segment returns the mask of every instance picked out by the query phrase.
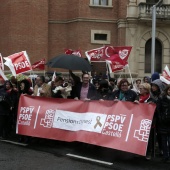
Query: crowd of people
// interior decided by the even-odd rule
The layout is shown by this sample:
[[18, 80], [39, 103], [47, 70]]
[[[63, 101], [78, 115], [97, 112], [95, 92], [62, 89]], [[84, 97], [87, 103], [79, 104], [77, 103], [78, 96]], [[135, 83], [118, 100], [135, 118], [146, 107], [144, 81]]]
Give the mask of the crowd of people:
[[[61, 76], [57, 76], [53, 82], [50, 77], [47, 77], [40, 75], [36, 77], [35, 81], [29, 79], [25, 79], [19, 82], [14, 78], [10, 80], [6, 81], [0, 78], [0, 138], [8, 138], [13, 131], [15, 132], [16, 123], [17, 119], [17, 111], [19, 100], [21, 94], [36, 96], [59, 98], [63, 98], [79, 100], [111, 100], [116, 102], [121, 101], [128, 101], [133, 102], [137, 104], [141, 103], [156, 104], [156, 108], [153, 119], [150, 134], [147, 150], [146, 159], [151, 159], [154, 154], [155, 148], [155, 143], [157, 143], [159, 147], [159, 150], [165, 162], [169, 161], [170, 155], [170, 85], [165, 84], [161, 81], [158, 73], [152, 74], [150, 78], [146, 76], [141, 79], [137, 78], [133, 83], [129, 83], [128, 79], [123, 78], [119, 80], [116, 79], [104, 74], [98, 74], [95, 72], [91, 77], [87, 72], [83, 72], [82, 77], [77, 76], [71, 71], [69, 71], [69, 77], [65, 78]], [[22, 137], [19, 139], [23, 139]]]

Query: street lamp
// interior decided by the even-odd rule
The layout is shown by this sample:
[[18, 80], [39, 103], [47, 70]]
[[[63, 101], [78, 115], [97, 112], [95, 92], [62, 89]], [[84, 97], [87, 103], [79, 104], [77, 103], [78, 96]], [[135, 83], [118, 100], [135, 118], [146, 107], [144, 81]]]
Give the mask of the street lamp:
[[155, 68], [154, 69], [155, 66], [155, 39], [156, 25], [156, 7], [163, 5], [162, 4], [162, 0], [159, 0], [156, 4], [152, 6], [152, 42], [151, 57], [151, 72], [153, 75]]

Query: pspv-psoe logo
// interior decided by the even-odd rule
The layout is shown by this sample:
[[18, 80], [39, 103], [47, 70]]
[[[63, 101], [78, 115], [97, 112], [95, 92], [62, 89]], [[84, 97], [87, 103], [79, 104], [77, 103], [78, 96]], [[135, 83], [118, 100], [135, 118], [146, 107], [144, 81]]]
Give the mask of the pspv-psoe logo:
[[29, 106], [27, 107], [22, 107], [21, 106], [19, 115], [18, 120], [18, 124], [22, 125], [26, 125], [29, 126], [31, 122], [33, 110], [34, 110], [34, 106]]

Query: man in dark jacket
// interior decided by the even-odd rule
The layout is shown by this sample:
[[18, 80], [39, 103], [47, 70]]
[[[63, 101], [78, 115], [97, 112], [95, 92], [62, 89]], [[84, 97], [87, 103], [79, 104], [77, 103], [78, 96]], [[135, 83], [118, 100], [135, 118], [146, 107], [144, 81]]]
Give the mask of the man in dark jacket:
[[82, 82], [77, 83], [75, 86], [74, 98], [78, 100], [78, 99], [83, 100], [95, 100], [97, 97], [97, 91], [94, 85], [89, 82], [90, 78], [90, 77], [88, 73], [83, 73], [82, 78]]

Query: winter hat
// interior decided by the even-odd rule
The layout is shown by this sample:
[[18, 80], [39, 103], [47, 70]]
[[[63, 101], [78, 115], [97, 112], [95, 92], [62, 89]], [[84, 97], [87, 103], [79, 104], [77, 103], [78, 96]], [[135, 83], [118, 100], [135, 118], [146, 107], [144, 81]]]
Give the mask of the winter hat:
[[158, 72], [154, 72], [151, 77], [151, 81], [153, 82], [155, 80], [160, 79], [160, 76]]

